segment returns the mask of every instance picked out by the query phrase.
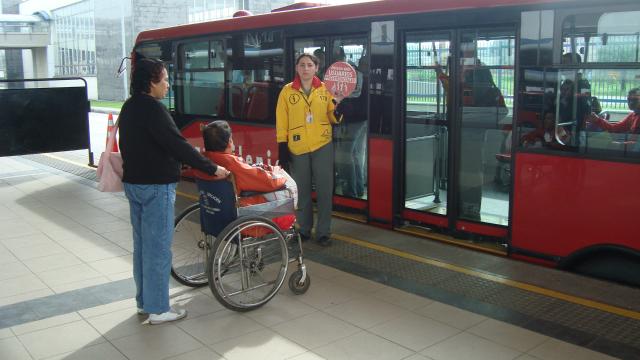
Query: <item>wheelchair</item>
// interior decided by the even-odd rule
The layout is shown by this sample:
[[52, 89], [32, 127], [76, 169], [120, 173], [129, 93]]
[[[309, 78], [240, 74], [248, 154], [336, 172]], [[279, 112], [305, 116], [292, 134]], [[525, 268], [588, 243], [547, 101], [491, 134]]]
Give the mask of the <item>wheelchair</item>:
[[[289, 264], [297, 261], [297, 270], [290, 275], [288, 284], [293, 294], [303, 294], [308, 290], [311, 281], [304, 264], [301, 240], [293, 225], [295, 221], [293, 198], [282, 196], [278, 199], [241, 207], [242, 200], [250, 197], [236, 195], [234, 181], [230, 180], [206, 180], [196, 179], [200, 201], [184, 209], [175, 219], [171, 274], [181, 284], [192, 287], [209, 286], [213, 294], [221, 304], [231, 310], [245, 312], [262, 306], [275, 296], [285, 281]], [[253, 194], [252, 197], [282, 193], [287, 189], [267, 194]], [[285, 218], [279, 225], [273, 222]], [[290, 258], [290, 252], [296, 254]]]

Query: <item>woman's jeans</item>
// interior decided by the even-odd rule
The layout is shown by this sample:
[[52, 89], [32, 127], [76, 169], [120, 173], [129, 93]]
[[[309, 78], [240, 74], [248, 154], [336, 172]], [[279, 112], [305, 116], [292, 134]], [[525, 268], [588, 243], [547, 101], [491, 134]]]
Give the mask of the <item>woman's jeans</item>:
[[124, 189], [130, 205], [130, 215], [133, 232], [133, 273], [137, 291], [136, 296], [137, 307], [148, 313], [158, 314], [169, 311], [169, 281], [172, 259], [171, 248], [174, 220], [174, 207], [176, 195], [176, 183], [166, 184], [136, 184], [124, 183]]

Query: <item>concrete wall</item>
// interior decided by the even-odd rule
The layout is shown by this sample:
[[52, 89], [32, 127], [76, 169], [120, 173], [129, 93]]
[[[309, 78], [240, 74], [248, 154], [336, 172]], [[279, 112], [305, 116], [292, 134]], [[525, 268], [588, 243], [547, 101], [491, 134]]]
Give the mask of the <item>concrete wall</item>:
[[[127, 98], [128, 79], [114, 76], [122, 58], [130, 55], [138, 33], [145, 30], [188, 23], [188, 8], [189, 2], [182, 0], [95, 0], [96, 54], [97, 59], [98, 91], [101, 100], [123, 100]], [[124, 47], [121, 45], [124, 38]]]

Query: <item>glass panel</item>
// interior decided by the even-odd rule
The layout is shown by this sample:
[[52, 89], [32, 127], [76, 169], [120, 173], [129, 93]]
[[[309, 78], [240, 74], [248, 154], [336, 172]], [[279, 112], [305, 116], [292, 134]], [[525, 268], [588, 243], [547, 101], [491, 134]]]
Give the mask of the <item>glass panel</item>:
[[230, 104], [229, 113], [232, 118], [256, 122], [263, 122], [268, 121], [270, 117], [269, 98], [269, 70], [232, 70], [231, 81], [229, 88], [229, 94]]
[[504, 155], [512, 118], [515, 35], [512, 30], [472, 30], [461, 33], [459, 71], [460, 77], [461, 131], [460, 135], [459, 200], [460, 218], [503, 225], [508, 225], [509, 200], [508, 186], [504, 186], [504, 172], [510, 161], [510, 157]]
[[343, 122], [339, 125], [333, 127], [334, 131], [333, 135], [335, 147], [335, 194], [356, 198], [367, 199], [367, 137], [368, 121], [367, 117], [368, 101], [368, 93], [369, 63], [366, 49], [367, 39], [363, 37], [357, 38], [339, 38], [333, 40], [331, 62], [346, 61], [356, 70], [357, 78], [356, 88], [349, 97], [345, 98], [340, 106], [343, 110]]
[[226, 53], [224, 52], [223, 43], [222, 41], [211, 41], [210, 46], [210, 51], [209, 55], [210, 59], [210, 67], [213, 68], [220, 68], [220, 69], [224, 68], [225, 64], [226, 57]]
[[590, 82], [590, 91], [589, 104], [593, 114], [586, 116], [583, 148], [586, 153], [599, 154], [614, 158], [640, 158], [640, 69], [593, 69], [584, 71], [583, 80]]
[[275, 123], [275, 109], [278, 95], [284, 83], [283, 64], [283, 46], [282, 33], [274, 31], [250, 32], [238, 34], [229, 39], [229, 48], [233, 50], [233, 56], [229, 59], [231, 63], [231, 69], [228, 75], [229, 80], [227, 84], [228, 92], [228, 117], [234, 120], [239, 120], [262, 123]]
[[214, 72], [178, 72], [176, 80], [176, 91], [181, 94], [182, 109], [185, 114], [202, 115], [218, 116], [223, 103], [224, 87], [224, 72], [220, 71]]
[[[637, 115], [630, 111], [640, 112], [640, 105], [635, 102], [636, 92], [640, 87], [640, 69], [529, 69], [525, 70], [524, 83], [521, 99], [529, 99], [520, 106], [519, 119], [530, 119], [526, 121], [519, 121], [520, 125], [518, 134], [520, 146], [530, 150], [538, 148], [554, 151], [575, 151], [613, 158], [636, 158], [640, 156], [640, 147], [636, 145], [640, 122], [633, 125]], [[540, 84], [541, 79], [545, 79], [544, 84]]]
[[405, 59], [407, 66], [404, 74], [406, 83], [405, 104], [406, 113], [405, 124], [406, 141], [405, 162], [405, 207], [443, 215], [447, 214], [447, 165], [448, 129], [449, 125], [447, 110], [449, 83], [450, 35], [446, 34], [408, 34], [405, 46]]
[[180, 60], [179, 64], [181, 69], [189, 70], [200, 69], [209, 69], [209, 43], [206, 41], [201, 41], [203, 42], [192, 43], [181, 45], [179, 50], [180, 56]]
[[563, 39], [563, 49], [562, 64], [610, 62], [638, 62], [640, 54], [640, 24], [637, 20], [640, 16], [640, 11], [625, 11], [627, 12], [593, 13], [566, 16], [562, 23]]
[[175, 76], [174, 69], [174, 64], [171, 62], [164, 64], [167, 70], [169, 82], [169, 90], [164, 98], [160, 100], [167, 108], [171, 110], [175, 108], [175, 93], [174, 80]]

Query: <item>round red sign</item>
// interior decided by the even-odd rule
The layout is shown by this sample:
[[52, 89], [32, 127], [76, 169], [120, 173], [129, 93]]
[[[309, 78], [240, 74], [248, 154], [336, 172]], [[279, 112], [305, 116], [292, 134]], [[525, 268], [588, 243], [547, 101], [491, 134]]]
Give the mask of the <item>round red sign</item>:
[[348, 96], [353, 92], [356, 87], [357, 81], [357, 75], [355, 70], [351, 65], [346, 62], [334, 62], [326, 71], [323, 80], [327, 88], [331, 93], [335, 97], [343, 98]]

